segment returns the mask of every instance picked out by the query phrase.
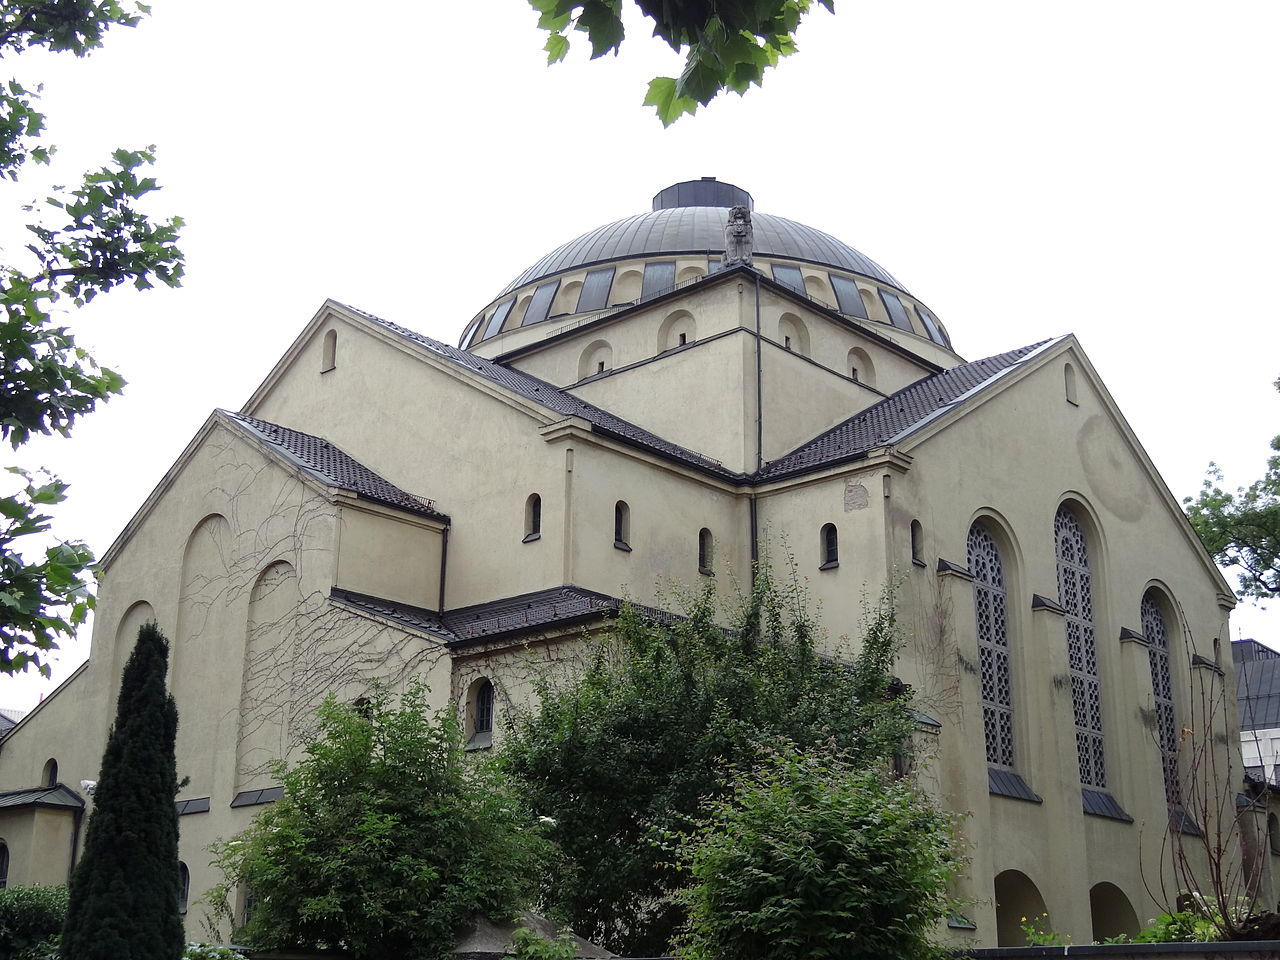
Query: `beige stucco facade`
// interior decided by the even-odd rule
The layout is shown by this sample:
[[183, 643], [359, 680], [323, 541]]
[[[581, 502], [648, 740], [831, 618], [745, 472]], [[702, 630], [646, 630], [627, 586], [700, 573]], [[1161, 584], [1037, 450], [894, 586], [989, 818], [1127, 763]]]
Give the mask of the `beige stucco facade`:
[[[541, 275], [497, 298], [466, 327], [463, 352], [331, 301], [324, 305], [237, 415], [216, 411], [105, 556], [89, 663], [18, 726], [0, 748], [0, 792], [36, 786], [51, 756], [69, 788], [96, 777], [119, 674], [139, 624], [153, 618], [173, 641], [171, 685], [181, 713], [178, 753], [181, 801], [200, 801], [181, 817], [181, 856], [191, 872], [191, 932], [199, 895], [216, 881], [204, 849], [246, 826], [273, 782], [272, 763], [294, 757], [317, 703], [328, 693], [354, 700], [375, 680], [396, 686], [421, 677], [438, 704], [457, 703], [476, 733], [476, 699], [491, 684], [498, 714], [531, 699], [539, 672], [564, 669], [623, 597], [661, 606], [675, 588], [748, 580], [754, 556], [800, 573], [831, 637], [857, 639], [863, 601], [894, 582], [909, 637], [896, 669], [915, 691], [929, 753], [921, 781], [960, 816], [971, 865], [957, 893], [970, 904], [949, 935], [991, 947], [1016, 937], [1009, 915], [1041, 900], [1054, 928], [1081, 941], [1152, 914], [1169, 814], [1157, 741], [1152, 666], [1139, 608], [1152, 597], [1168, 619], [1175, 716], [1190, 731], [1195, 683], [1231, 684], [1231, 659], [1223, 652], [1232, 597], [1073, 336], [966, 365], [926, 307], [885, 277], [779, 256], [710, 272], [706, 254], [669, 256], [677, 286], [641, 296], [643, 274], [660, 256], [617, 256], [605, 308], [574, 312], [596, 263], [563, 268], [543, 302], [547, 320], [521, 325], [548, 281]], [[1087, 541], [1104, 782], [1092, 784], [1123, 816], [1085, 813], [1054, 517], [1067, 509]], [[1011, 741], [997, 768], [1023, 784], [1029, 798], [993, 788], [969, 540], [976, 525], [997, 544], [1003, 572]], [[11, 852], [10, 883], [49, 882], [66, 876], [72, 813], [23, 809], [0, 812], [0, 836]], [[1214, 719], [1225, 759], [1238, 739], [1229, 710]], [[802, 272], [804, 294], [776, 279], [788, 265]]]

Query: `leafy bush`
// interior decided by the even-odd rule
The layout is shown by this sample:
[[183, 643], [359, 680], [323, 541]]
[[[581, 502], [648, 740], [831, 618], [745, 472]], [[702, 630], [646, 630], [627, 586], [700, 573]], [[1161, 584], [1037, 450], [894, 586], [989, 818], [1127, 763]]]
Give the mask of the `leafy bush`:
[[183, 960], [243, 960], [242, 954], [229, 948], [207, 944], [191, 942], [186, 945], [183, 955]]
[[533, 900], [540, 861], [551, 848], [488, 766], [467, 757], [456, 709], [429, 711], [423, 687], [414, 685], [395, 703], [386, 691], [376, 690], [358, 707], [327, 699], [319, 711], [319, 731], [295, 769], [279, 769], [284, 796], [258, 815], [251, 827], [232, 841], [215, 845], [214, 854], [226, 877], [206, 898], [216, 909], [225, 904], [235, 883], [255, 892], [256, 902], [250, 921], [235, 937], [257, 948], [342, 948], [358, 957], [434, 958], [453, 948], [457, 929], [477, 913], [496, 919], [509, 919]]
[[693, 960], [826, 960], [926, 960], [943, 956], [931, 935], [950, 907], [945, 890], [959, 863], [952, 852], [952, 822], [906, 781], [891, 779], [880, 769], [858, 769], [837, 758], [783, 750], [770, 756], [756, 772], [736, 779], [731, 794], [710, 804], [708, 815], [677, 846], [677, 863], [690, 874], [694, 885], [678, 896], [690, 909], [680, 956]]
[[566, 933], [552, 939], [543, 936], [525, 926], [518, 926], [513, 933], [511, 954], [519, 960], [573, 960], [577, 955], [577, 947], [572, 936]]
[[0, 957], [22, 960], [39, 957], [37, 950], [52, 942], [61, 931], [66, 918], [68, 900], [66, 886], [17, 886], [0, 889]]
[[892, 683], [890, 668], [899, 642], [891, 594], [867, 612], [858, 653], [834, 643], [815, 649], [820, 630], [808, 616], [809, 602], [799, 585], [776, 585], [762, 569], [747, 596], [723, 616], [712, 589], [689, 601], [681, 620], [654, 619], [628, 606], [617, 619], [613, 636], [599, 646], [582, 670], [568, 680], [543, 680], [538, 710], [517, 717], [500, 758], [531, 809], [551, 819], [550, 835], [565, 857], [543, 891], [551, 915], [588, 939], [624, 956], [660, 956], [667, 951], [686, 911], [668, 895], [684, 882], [654, 839], [681, 827], [707, 798], [725, 795], [727, 770], [748, 770], [758, 759], [758, 745], [782, 737], [803, 748], [826, 750], [832, 745], [860, 765], [878, 765], [903, 748], [914, 726], [904, 697]]
[[1215, 941], [1219, 939], [1218, 927], [1212, 920], [1196, 910], [1184, 910], [1176, 912], [1162, 914], [1151, 921], [1149, 925], [1137, 934], [1132, 941], [1138, 943], [1201, 942]]

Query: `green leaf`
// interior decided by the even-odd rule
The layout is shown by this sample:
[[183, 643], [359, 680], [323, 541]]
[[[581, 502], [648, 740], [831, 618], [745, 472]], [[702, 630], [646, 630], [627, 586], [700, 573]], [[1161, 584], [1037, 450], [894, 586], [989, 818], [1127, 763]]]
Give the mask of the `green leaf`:
[[620, 16], [618, 0], [585, 0], [582, 11], [577, 22], [577, 29], [587, 32], [592, 48], [591, 59], [596, 59], [611, 51], [617, 52], [624, 37], [624, 26]]
[[644, 104], [654, 106], [664, 127], [668, 127], [684, 113], [693, 114], [697, 108], [697, 102], [690, 98], [678, 96], [676, 92], [677, 81], [673, 78], [660, 77], [651, 79]]
[[552, 33], [548, 37], [544, 48], [548, 54], [547, 61], [549, 65], [562, 61], [567, 54], [570, 44], [568, 38], [560, 33]]

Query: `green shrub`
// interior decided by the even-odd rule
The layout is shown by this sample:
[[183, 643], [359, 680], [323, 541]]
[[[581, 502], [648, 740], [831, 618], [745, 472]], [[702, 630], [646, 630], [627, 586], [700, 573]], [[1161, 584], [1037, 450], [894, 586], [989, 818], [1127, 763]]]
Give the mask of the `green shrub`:
[[17, 960], [39, 957], [37, 949], [51, 942], [61, 932], [67, 913], [67, 888], [63, 886], [17, 886], [0, 889], [0, 956]]
[[577, 955], [577, 947], [571, 935], [564, 933], [552, 940], [523, 925], [516, 928], [513, 933], [511, 955], [520, 960], [573, 960]]
[[676, 858], [693, 883], [677, 896], [690, 908], [680, 955], [691, 960], [886, 960], [932, 960], [942, 955], [931, 935], [949, 909], [947, 886], [956, 869], [951, 821], [906, 781], [889, 779], [881, 768], [858, 769], [836, 758], [782, 749], [751, 774], [738, 778], [730, 795], [710, 803], [707, 817], [677, 843]]
[[191, 942], [186, 945], [183, 955], [183, 960], [243, 960], [242, 954], [234, 950], [224, 947], [199, 943]]

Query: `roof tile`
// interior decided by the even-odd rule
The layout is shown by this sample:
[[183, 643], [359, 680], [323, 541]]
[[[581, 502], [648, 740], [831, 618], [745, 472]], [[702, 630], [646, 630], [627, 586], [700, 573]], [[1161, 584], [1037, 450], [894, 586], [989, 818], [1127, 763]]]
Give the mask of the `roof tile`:
[[410, 494], [377, 474], [323, 438], [240, 414], [222, 411], [226, 416], [247, 428], [250, 433], [299, 463], [328, 485], [353, 492], [362, 498], [447, 522], [449, 518], [435, 509], [433, 501]]

